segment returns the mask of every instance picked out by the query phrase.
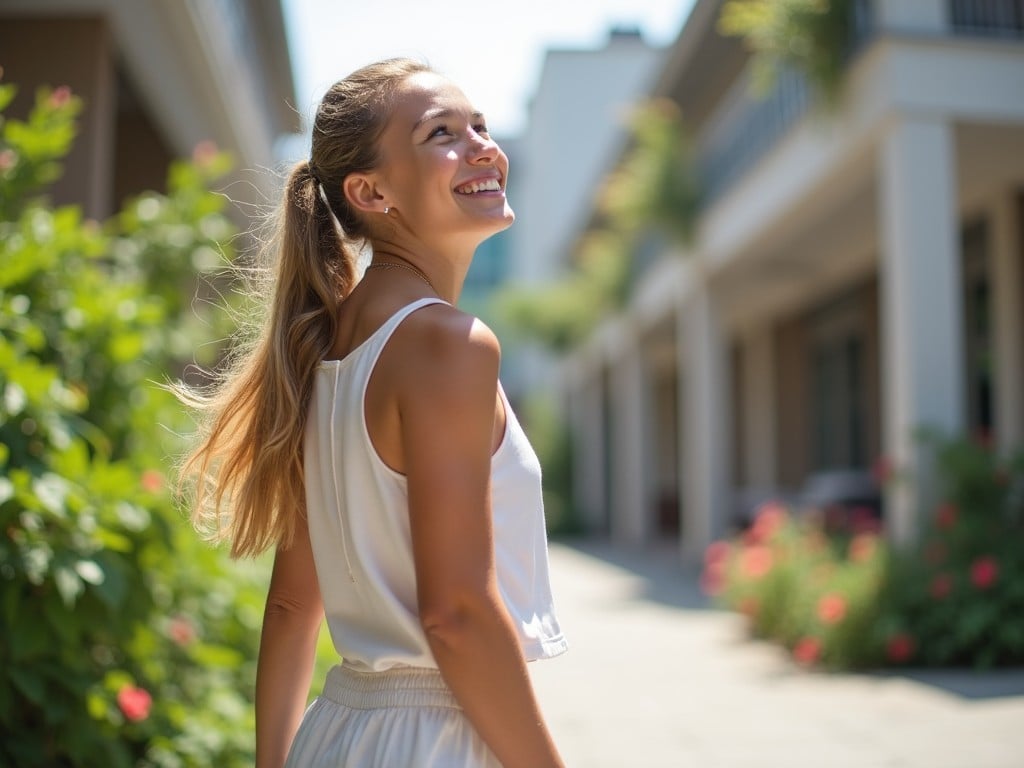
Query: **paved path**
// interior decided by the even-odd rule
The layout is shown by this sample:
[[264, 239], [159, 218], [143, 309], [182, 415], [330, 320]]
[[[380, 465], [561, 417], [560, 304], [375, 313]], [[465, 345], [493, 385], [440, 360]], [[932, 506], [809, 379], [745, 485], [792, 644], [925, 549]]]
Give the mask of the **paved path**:
[[601, 544], [583, 543], [577, 546], [551, 545], [552, 579], [560, 617], [571, 642], [569, 654], [531, 667], [539, 699], [570, 768], [745, 768], [1024, 768], [1024, 671], [984, 675], [967, 672], [908, 675], [834, 675], [801, 671], [772, 645], [747, 640], [738, 616], [710, 609], [696, 586], [697, 573], [684, 571], [670, 551], [624, 554]]

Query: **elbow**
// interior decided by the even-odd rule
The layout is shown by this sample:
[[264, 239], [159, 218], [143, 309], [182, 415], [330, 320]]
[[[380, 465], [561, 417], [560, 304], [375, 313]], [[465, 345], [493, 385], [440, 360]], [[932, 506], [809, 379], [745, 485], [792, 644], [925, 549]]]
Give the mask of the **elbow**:
[[492, 600], [485, 594], [471, 594], [422, 606], [419, 612], [420, 624], [433, 651], [459, 648], [472, 638], [495, 610]]
[[299, 595], [289, 592], [272, 591], [268, 594], [265, 609], [265, 619], [275, 619], [287, 621], [314, 622], [319, 623], [323, 612], [322, 602], [310, 595]]

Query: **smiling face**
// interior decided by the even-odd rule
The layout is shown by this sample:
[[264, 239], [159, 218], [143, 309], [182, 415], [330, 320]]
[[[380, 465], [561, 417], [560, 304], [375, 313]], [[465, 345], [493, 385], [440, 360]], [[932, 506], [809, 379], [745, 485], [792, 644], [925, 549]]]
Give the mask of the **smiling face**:
[[451, 236], [473, 238], [479, 241], [509, 226], [515, 218], [504, 194], [509, 160], [489, 135], [482, 114], [473, 107], [461, 90], [444, 77], [424, 71], [408, 77], [395, 93], [393, 111], [379, 141], [379, 164], [375, 170], [377, 191], [391, 211], [391, 220], [418, 236], [430, 240]]

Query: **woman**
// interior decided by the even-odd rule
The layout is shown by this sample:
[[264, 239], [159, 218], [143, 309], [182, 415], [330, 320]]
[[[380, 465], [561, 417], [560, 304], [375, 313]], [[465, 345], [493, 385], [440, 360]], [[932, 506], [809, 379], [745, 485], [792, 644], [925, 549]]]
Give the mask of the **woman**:
[[[208, 413], [203, 440], [184, 468], [196, 480], [195, 516], [231, 538], [233, 556], [253, 555], [274, 544], [276, 553], [261, 638], [256, 694], [257, 766], [323, 766], [562, 766], [532, 691], [525, 662], [558, 654], [566, 648], [551, 604], [538, 463], [498, 384], [499, 346], [489, 328], [454, 307], [476, 246], [510, 225], [514, 216], [504, 196], [508, 159], [488, 135], [483, 117], [453, 84], [413, 60], [389, 60], [363, 68], [333, 86], [317, 109], [310, 161], [298, 163], [288, 179], [278, 236], [271, 244], [277, 260], [271, 310], [261, 336], [212, 397], [189, 399]], [[321, 695], [303, 715], [319, 626], [325, 613], [335, 646], [345, 662], [331, 670]], [[356, 245], [372, 248], [372, 260], [358, 284], [355, 279]]]

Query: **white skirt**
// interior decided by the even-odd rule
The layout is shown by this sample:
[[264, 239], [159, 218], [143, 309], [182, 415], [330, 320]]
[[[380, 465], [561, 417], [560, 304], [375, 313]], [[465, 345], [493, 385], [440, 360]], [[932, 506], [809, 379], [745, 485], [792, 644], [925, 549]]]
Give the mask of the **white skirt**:
[[322, 694], [308, 707], [290, 750], [285, 768], [500, 768], [500, 763], [476, 732], [436, 669], [397, 668], [379, 672], [364, 672], [340, 664], [329, 671]]

